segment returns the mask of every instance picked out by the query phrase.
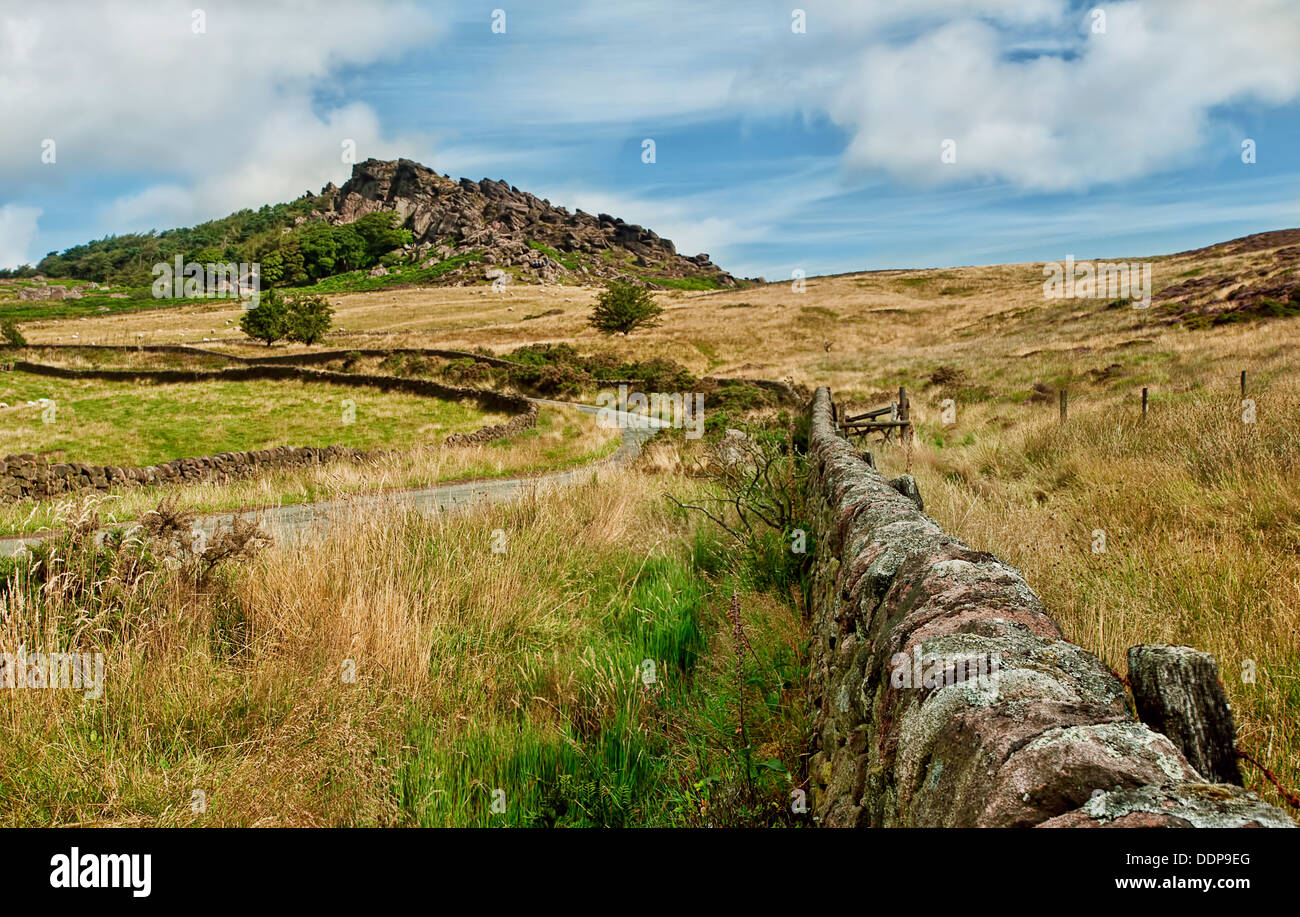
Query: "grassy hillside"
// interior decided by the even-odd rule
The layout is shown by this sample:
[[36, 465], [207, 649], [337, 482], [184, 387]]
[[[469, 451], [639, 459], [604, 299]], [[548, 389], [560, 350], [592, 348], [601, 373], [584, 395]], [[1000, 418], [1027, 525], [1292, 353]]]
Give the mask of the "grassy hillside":
[[[235, 604], [250, 636], [240, 650], [252, 664], [234, 674], [215, 659], [182, 685], [140, 680], [140, 702], [164, 723], [178, 696], [195, 697], [200, 711], [166, 743], [44, 709], [15, 711], [10, 729], [38, 728], [3, 763], [76, 784], [76, 795], [10, 785], [10, 798], [59, 820], [198, 822], [175, 799], [201, 775], [228, 800], [208, 823], [704, 824], [740, 797], [715, 823], [766, 823], [751, 808], [773, 806], [779, 779], [754, 797], [733, 789], [754, 762], [775, 761], [764, 777], [801, 779], [792, 752], [803, 713], [787, 684], [801, 684], [803, 650], [788, 581], [755, 572], [754, 558], [707, 546], [716, 535], [665, 509], [664, 491], [686, 501], [704, 485], [682, 474], [700, 448], [678, 438], [655, 448], [653, 459], [603, 485], [437, 523], [405, 520], [294, 556], [267, 554]], [[584, 324], [597, 291], [572, 287], [396, 289], [330, 294], [338, 313], [331, 347], [437, 347], [510, 353], [528, 344], [566, 343], [605, 366], [664, 357], [699, 375], [787, 378], [805, 385], [829, 385], [846, 409], [881, 407], [906, 385], [919, 429], [912, 445], [868, 443], [883, 470], [916, 474], [929, 512], [950, 532], [1019, 566], [1068, 635], [1123, 673], [1127, 647], [1142, 642], [1184, 642], [1217, 655], [1241, 742], [1291, 786], [1300, 785], [1300, 365], [1300, 321], [1288, 314], [1300, 268], [1295, 240], [1273, 237], [1153, 259], [1153, 305], [1141, 310], [1122, 298], [1045, 299], [1041, 264], [855, 274], [716, 293], [663, 292], [664, 324], [625, 338], [603, 339]], [[35, 321], [23, 327], [33, 342], [92, 335], [103, 342], [198, 340], [207, 335], [234, 352], [256, 352], [223, 323], [238, 313], [209, 305], [158, 312]], [[734, 588], [759, 639], [743, 696], [725, 687], [732, 643], [721, 609]], [[120, 741], [103, 792], [38, 748], [60, 742], [108, 768], [90, 733]], [[665, 697], [647, 695], [631, 677], [638, 653], [651, 642], [669, 663]], [[196, 630], [174, 631], [167, 651], [182, 659], [218, 632], [216, 607], [199, 602]], [[759, 712], [748, 765], [730, 740], [740, 695]], [[342, 655], [376, 660], [355, 692], [332, 679]], [[496, 529], [508, 532], [508, 554], [478, 562]], [[125, 636], [113, 649], [125, 673], [138, 649]], [[1275, 803], [1282, 798], [1249, 766], [1246, 781]], [[1255, 415], [1247, 422], [1238, 380], [1245, 369]], [[1069, 421], [1058, 421], [1059, 391], [1069, 392]], [[493, 789], [505, 789], [505, 813], [492, 813]], [[1141, 420], [1141, 388], [1150, 389], [1150, 416]], [[182, 774], [151, 762], [183, 761]]]

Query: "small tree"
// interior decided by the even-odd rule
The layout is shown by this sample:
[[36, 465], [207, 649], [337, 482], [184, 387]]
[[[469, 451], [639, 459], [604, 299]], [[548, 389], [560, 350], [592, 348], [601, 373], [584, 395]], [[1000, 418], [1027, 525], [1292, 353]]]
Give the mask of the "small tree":
[[587, 324], [606, 334], [621, 333], [625, 335], [638, 328], [648, 328], [657, 326], [663, 309], [655, 304], [651, 291], [626, 281], [614, 279], [608, 282], [604, 291], [600, 295]]
[[325, 296], [314, 295], [288, 301], [285, 312], [286, 337], [290, 340], [310, 345], [319, 342], [332, 326], [333, 310]]
[[288, 329], [285, 303], [275, 290], [270, 290], [261, 296], [261, 300], [257, 306], [245, 311], [240, 321], [240, 328], [245, 334], [254, 339], [264, 341], [268, 347], [276, 341], [286, 337]]
[[27, 343], [23, 334], [22, 334], [16, 321], [12, 319], [5, 319], [0, 324], [0, 336], [8, 346], [17, 347], [25, 347]]

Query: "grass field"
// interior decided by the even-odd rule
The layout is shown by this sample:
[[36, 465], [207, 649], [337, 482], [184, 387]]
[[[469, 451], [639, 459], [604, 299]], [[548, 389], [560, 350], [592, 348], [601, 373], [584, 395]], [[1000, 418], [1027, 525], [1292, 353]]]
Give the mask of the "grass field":
[[[451, 432], [467, 432], [505, 419], [504, 415], [484, 412], [474, 405], [366, 388], [341, 388], [322, 383], [291, 381], [212, 381], [158, 384], [44, 377], [21, 372], [0, 373], [0, 417], [0, 454], [62, 450], [68, 461], [120, 465], [148, 465], [183, 457], [267, 448], [280, 445], [319, 446], [334, 444], [368, 449], [438, 443]], [[52, 416], [38, 403], [39, 399], [51, 399], [56, 406]]]
[[[368, 513], [294, 551], [272, 548], [199, 584], [185, 571], [139, 578], [72, 576], [44, 589], [43, 615], [22, 614], [25, 580], [8, 593], [0, 633], [3, 645], [65, 645], [74, 632], [81, 647], [106, 653], [106, 689], [98, 704], [59, 691], [24, 691], [0, 706], [0, 823], [7, 825], [618, 825], [798, 824], [789, 801], [802, 769], [806, 640], [777, 571], [744, 561], [665, 500], [664, 489], [687, 497], [695, 485], [685, 479], [612, 471], [586, 486], [432, 518]], [[734, 591], [751, 651], [740, 658], [726, 611]], [[60, 547], [78, 565], [89, 548]], [[113, 571], [136, 569], [118, 560]]]
[[[324, 464], [266, 470], [252, 476], [227, 482], [202, 482], [112, 489], [104, 494], [101, 512], [107, 522], [137, 521], [169, 494], [199, 513], [218, 513], [242, 508], [297, 504], [352, 495], [431, 486], [456, 481], [522, 476], [566, 469], [599, 460], [613, 453], [621, 441], [620, 431], [599, 427], [595, 417], [570, 408], [543, 406], [535, 428], [482, 445], [442, 446], [397, 450], [375, 462], [340, 460]], [[68, 498], [0, 504], [0, 536], [36, 532], [55, 527]]]
[[[1296, 279], [1295, 256], [1263, 246], [1152, 257], [1156, 298], [1149, 310], [1111, 299], [1045, 300], [1041, 265], [1021, 264], [809, 278], [804, 293], [784, 283], [725, 292], [661, 293], [662, 326], [609, 340], [584, 325], [596, 292], [572, 287], [400, 289], [332, 296], [338, 314], [330, 346], [487, 348], [502, 354], [527, 343], [560, 342], [627, 360], [664, 356], [698, 374], [775, 378], [829, 387], [849, 410], [881, 407], [906, 385], [919, 430], [911, 449], [871, 443], [883, 471], [912, 470], [930, 512], [949, 532], [1020, 567], [1068, 636], [1124, 673], [1126, 648], [1144, 642], [1183, 642], [1217, 655], [1243, 747], [1261, 759], [1290, 787], [1300, 786], [1300, 456], [1300, 322], [1279, 310], [1222, 323], [1191, 320], [1160, 293], [1201, 277]], [[254, 630], [269, 635], [256, 689], [216, 668], [174, 690], [214, 709], [201, 693], [216, 684], [260, 699], [238, 734], [213, 731], [203, 748], [248, 743], [246, 756], [168, 750], [196, 773], [219, 773], [231, 803], [214, 821], [292, 823], [567, 823], [551, 801], [601, 813], [593, 822], [682, 823], [701, 800], [683, 789], [708, 780], [712, 765], [688, 765], [691, 733], [722, 719], [706, 698], [721, 682], [703, 680], [707, 695], [685, 694], [652, 716], [622, 678], [641, 632], [622, 616], [631, 603], [647, 628], [696, 619], [709, 649], [679, 633], [660, 645], [704, 674], [725, 664], [727, 639], [718, 605], [743, 557], [712, 567], [693, 546], [699, 533], [661, 508], [661, 491], [690, 494], [699, 482], [648, 472], [649, 463], [603, 488], [475, 516], [440, 550], [465, 559], [508, 512], [540, 574], [525, 582], [515, 560], [457, 564], [420, 554], [410, 532], [376, 533], [370, 568], [331, 544], [296, 559], [280, 558], [257, 607], [273, 608], [317, 569], [357, 570], [355, 587], [322, 582], [283, 620], [264, 612]], [[262, 352], [224, 325], [234, 314], [210, 304], [164, 312], [26, 323], [23, 332], [34, 341], [170, 342], [215, 336], [234, 352]], [[365, 704], [320, 677], [310, 698], [276, 686], [289, 670], [303, 683], [336, 665], [340, 649], [322, 650], [307, 623], [347, 608], [328, 645], [362, 645], [386, 660]], [[56, 818], [193, 820], [186, 810], [165, 810], [190, 780], [151, 774], [140, 785], [155, 788], [119, 812], [101, 792], [97, 808], [43, 803]], [[740, 577], [738, 587], [768, 634], [765, 653], [787, 644], [798, 663], [789, 604]], [[324, 802], [292, 774], [336, 774], [345, 759], [358, 776]], [[125, 773], [150, 753], [133, 734], [116, 758], [85, 756]], [[341, 735], [311, 747], [326, 712], [341, 714]], [[493, 822], [482, 808], [498, 788], [506, 789], [506, 814]], [[168, 710], [171, 687], [147, 686], [149, 709]], [[1274, 803], [1282, 798], [1249, 766], [1246, 783]], [[1246, 423], [1238, 379], [1245, 369], [1256, 415]], [[430, 701], [391, 706], [390, 685]], [[770, 725], [775, 735], [795, 728], [800, 716], [783, 712]], [[772, 739], [773, 755], [790, 770], [787, 740]], [[1057, 395], [1069, 391], [1069, 421], [1058, 423]], [[437, 608], [420, 602], [437, 569]], [[1151, 416], [1140, 420], [1141, 388], [1151, 390]], [[565, 769], [581, 782], [551, 792]], [[10, 762], [40, 760], [29, 743]], [[679, 467], [659, 450], [661, 469]]]

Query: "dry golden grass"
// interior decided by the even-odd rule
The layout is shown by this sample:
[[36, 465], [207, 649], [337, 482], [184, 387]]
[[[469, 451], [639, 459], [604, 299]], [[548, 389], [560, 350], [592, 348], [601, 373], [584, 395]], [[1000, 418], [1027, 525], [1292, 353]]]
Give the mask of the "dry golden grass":
[[[894, 472], [911, 465], [932, 514], [951, 532], [1020, 566], [1068, 635], [1124, 672], [1126, 648], [1142, 642], [1181, 641], [1216, 654], [1236, 714], [1242, 746], [1258, 754], [1293, 788], [1300, 784], [1300, 568], [1300, 477], [1295, 474], [1300, 423], [1299, 321], [1290, 318], [1190, 332], [1160, 308], [1109, 307], [1105, 299], [1045, 300], [1041, 264], [1020, 264], [927, 271], [892, 271], [809, 279], [802, 294], [783, 284], [710, 294], [664, 293], [663, 326], [622, 339], [606, 340], [584, 326], [593, 292], [564, 288], [516, 290], [510, 298], [471, 288], [397, 291], [333, 297], [341, 330], [331, 345], [510, 349], [525, 343], [563, 341], [632, 358], [667, 356], [695, 372], [773, 378], [831, 387], [843, 405], [881, 407], [900, 384], [909, 387], [920, 432], [910, 459], [895, 447], [877, 447], [882, 466]], [[32, 341], [100, 338], [133, 341], [136, 333], [193, 341], [229, 316], [213, 310], [24, 325]], [[1216, 253], [1155, 258], [1155, 290], [1207, 273], [1295, 277], [1295, 268], [1262, 251], [1235, 255]], [[1255, 425], [1242, 424], [1237, 378], [1244, 369], [1258, 407]], [[1070, 425], [1056, 429], [1057, 389], [1070, 390]], [[1144, 427], [1137, 423], [1141, 388], [1150, 387], [1153, 413]], [[1276, 802], [1279, 797], [1248, 768], [1248, 782]], [[1106, 553], [1090, 550], [1095, 528], [1107, 533]], [[951, 398], [957, 423], [943, 425], [939, 410]], [[525, 322], [522, 315], [562, 307], [562, 314]], [[660, 454], [650, 464], [672, 470], [672, 456]], [[483, 574], [467, 567], [448, 574], [473, 579]]]
[[[1126, 649], [1141, 643], [1187, 644], [1215, 654], [1236, 717], [1240, 746], [1266, 761], [1288, 787], [1300, 784], [1300, 433], [1300, 379], [1278, 373], [1256, 392], [1256, 422], [1245, 424], [1235, 378], [1160, 398], [1144, 424], [1133, 400], [1097, 392], [1072, 407], [1068, 423], [1061, 428], [1052, 403], [1031, 409], [1039, 416], [1006, 423], [1010, 409], [982, 404], [960, 408], [956, 427], [944, 429], [934, 411], [928, 409], [911, 454], [899, 446], [877, 448], [883, 469], [893, 474], [909, 467], [919, 482], [928, 510], [946, 529], [976, 547], [991, 550], [1022, 570], [1070, 639], [1100, 654], [1116, 672], [1127, 671]], [[1245, 768], [1248, 783], [1276, 802], [1282, 801], [1258, 773]]]
[[[695, 524], [661, 498], [664, 487], [689, 494], [691, 483], [609, 467], [597, 479], [563, 491], [543, 489], [513, 500], [431, 518], [400, 510], [359, 512], [335, 529], [288, 548], [276, 546], [198, 590], [183, 578], [147, 576], [92, 612], [58, 590], [46, 589], [39, 614], [12, 590], [0, 615], [0, 646], [71, 647], [107, 655], [103, 699], [85, 702], [74, 691], [9, 691], [0, 710], [0, 823], [7, 825], [406, 825], [423, 810], [398, 792], [399, 770], [410, 763], [409, 731], [416, 722], [443, 759], [456, 759], [459, 737], [521, 731], [540, 736], [570, 721], [600, 729], [612, 715], [632, 673], [606, 659], [611, 621], [634, 578], [657, 558], [688, 556]], [[747, 615], [791, 647], [798, 646], [797, 617], [761, 597], [746, 595]], [[421, 784], [477, 795], [478, 790], [437, 772], [419, 773]], [[715, 668], [728, 673], [726, 644]], [[194, 791], [202, 791], [206, 807], [196, 812]], [[504, 551], [495, 551], [497, 529], [505, 533]]]

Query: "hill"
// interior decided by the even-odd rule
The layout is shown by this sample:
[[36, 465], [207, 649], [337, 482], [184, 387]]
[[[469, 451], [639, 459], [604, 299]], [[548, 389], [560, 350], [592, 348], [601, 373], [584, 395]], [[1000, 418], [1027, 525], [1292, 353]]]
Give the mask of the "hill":
[[16, 277], [45, 276], [139, 288], [151, 283], [153, 265], [171, 261], [261, 263], [264, 286], [324, 285], [325, 293], [404, 285], [456, 285], [500, 277], [526, 283], [579, 283], [628, 276], [655, 288], [704, 290], [734, 287], [737, 279], [711, 262], [708, 254], [680, 255], [672, 242], [651, 230], [610, 215], [570, 211], [498, 180], [452, 179], [411, 160], [382, 161], [371, 159], [354, 166], [351, 178], [340, 188], [329, 183], [319, 194], [306, 193], [293, 202], [248, 209], [192, 227], [108, 237], [49, 254], [35, 267], [4, 273]]

